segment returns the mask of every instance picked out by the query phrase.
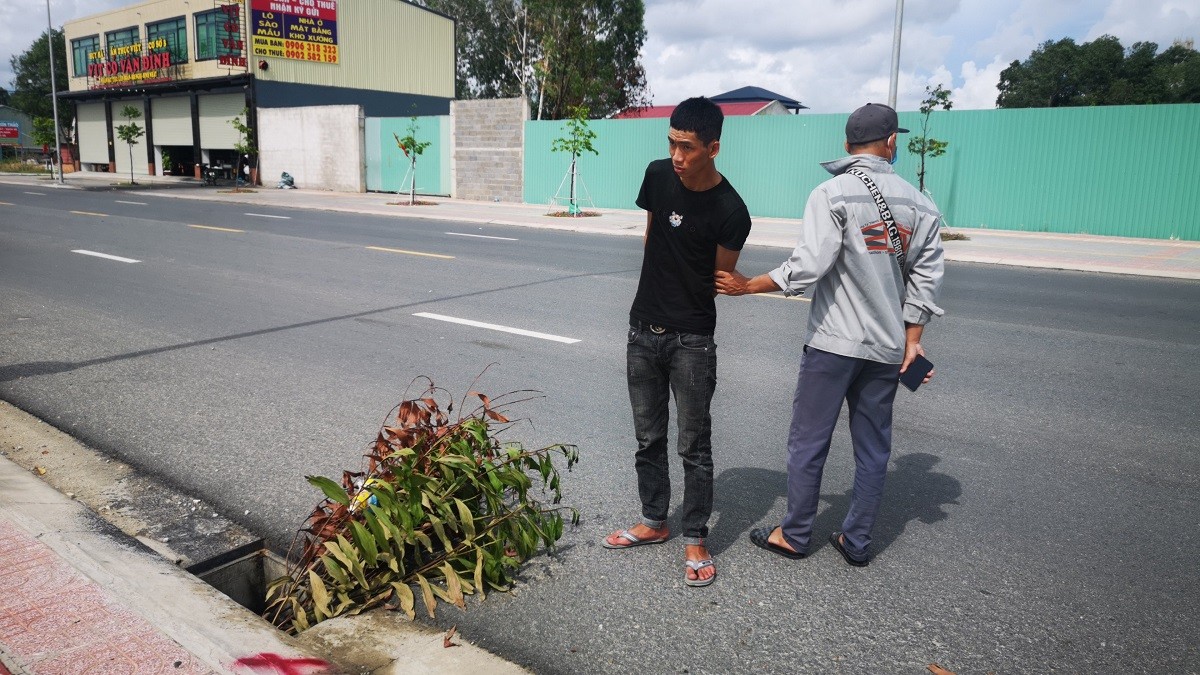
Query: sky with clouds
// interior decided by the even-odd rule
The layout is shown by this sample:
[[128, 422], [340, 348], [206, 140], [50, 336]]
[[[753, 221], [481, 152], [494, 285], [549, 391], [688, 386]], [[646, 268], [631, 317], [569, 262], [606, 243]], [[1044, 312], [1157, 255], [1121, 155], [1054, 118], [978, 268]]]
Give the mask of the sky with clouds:
[[[693, 95], [713, 95], [748, 85], [759, 86], [801, 101], [815, 112], [846, 112], [868, 101], [887, 101], [895, 10], [895, 0], [646, 0], [646, 40], [643, 59], [654, 104], [672, 104]], [[994, 108], [1000, 71], [1014, 60], [1022, 60], [1043, 41], [1070, 37], [1081, 43], [1106, 34], [1116, 35], [1127, 47], [1137, 41], [1155, 41], [1163, 48], [1177, 39], [1192, 39], [1200, 46], [1200, 1], [1185, 0], [905, 0], [898, 100], [900, 110], [915, 110], [927, 85], [940, 83], [950, 88], [957, 109]], [[3, 0], [0, 4], [0, 86], [12, 89], [11, 56], [25, 50], [46, 28], [46, 0]], [[49, 0], [53, 25], [131, 3], [126, 0]]]

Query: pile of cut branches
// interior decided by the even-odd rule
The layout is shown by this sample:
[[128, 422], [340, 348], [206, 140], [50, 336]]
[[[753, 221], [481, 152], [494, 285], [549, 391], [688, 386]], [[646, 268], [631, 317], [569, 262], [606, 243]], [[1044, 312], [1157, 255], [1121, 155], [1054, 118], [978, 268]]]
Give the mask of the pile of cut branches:
[[415, 618], [414, 584], [430, 617], [439, 599], [465, 609], [464, 595], [508, 589], [520, 565], [543, 546], [551, 548], [562, 535], [564, 510], [576, 525], [579, 513], [561, 505], [560, 473], [553, 461], [556, 454], [564, 457], [568, 471], [579, 459], [575, 446], [559, 444], [529, 451], [517, 443], [502, 443], [495, 437], [513, 423], [497, 408], [501, 401], [528, 393], [515, 391], [493, 401], [477, 391], [466, 394], [459, 408], [472, 398], [482, 403], [473, 411], [452, 421], [453, 399], [426, 377], [426, 392], [393, 408], [368, 452], [366, 472], [344, 472], [340, 483], [318, 475], [306, 478], [325, 495], [294, 539], [287, 574], [269, 585], [265, 616], [281, 629], [295, 634], [321, 621], [385, 605]]

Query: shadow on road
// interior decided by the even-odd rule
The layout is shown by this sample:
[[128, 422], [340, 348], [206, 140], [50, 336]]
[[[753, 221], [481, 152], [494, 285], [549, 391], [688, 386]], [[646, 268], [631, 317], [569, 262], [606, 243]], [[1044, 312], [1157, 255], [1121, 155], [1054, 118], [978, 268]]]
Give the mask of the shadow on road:
[[723, 470], [714, 481], [714, 513], [720, 514], [710, 531], [706, 543], [710, 553], [714, 555], [729, 547], [751, 528], [765, 525], [764, 520], [778, 502], [786, 502], [786, 487], [787, 477], [786, 472], [760, 468], [741, 467]]
[[[957, 504], [963, 490], [957, 478], [932, 470], [941, 458], [928, 453], [896, 454], [886, 480], [882, 506], [873, 531], [872, 553], [877, 554], [883, 551], [903, 533], [909, 522], [916, 520], [926, 524], [936, 523], [950, 516], [944, 506]], [[779, 523], [765, 520], [779, 502], [780, 514], [786, 507], [786, 472], [759, 468], [734, 468], [722, 472], [714, 482], [714, 513], [719, 514], [707, 541], [710, 552], [716, 554], [732, 545], [753, 527], [773, 527]], [[851, 499], [851, 490], [841, 493], [826, 493], [821, 496], [822, 506], [815, 521], [809, 554], [825, 545], [827, 533], [840, 529]]]
[[[887, 549], [905, 530], [909, 522], [916, 520], [926, 524], [933, 524], [950, 516], [943, 507], [954, 504], [962, 492], [960, 483], [956, 478], [932, 470], [941, 458], [928, 453], [901, 454], [893, 452], [894, 468], [889, 471], [885, 484], [882, 504], [872, 534], [871, 554], [878, 554]], [[821, 500], [828, 506], [820, 511], [814, 524], [814, 535], [811, 541], [810, 553], [825, 545], [826, 533], [842, 529], [843, 519], [848, 509], [852, 492], [848, 490], [839, 494], [823, 494]]]
[[335, 322], [356, 319], [389, 312], [423, 306], [444, 301], [472, 297], [554, 283], [574, 279], [632, 273], [639, 270], [630, 269], [561, 276], [542, 280], [428, 299], [397, 305], [267, 328], [164, 346], [144, 349], [126, 353], [74, 362], [41, 361], [0, 366], [0, 382], [6, 382], [22, 378], [64, 373], [86, 367], [237, 340]]

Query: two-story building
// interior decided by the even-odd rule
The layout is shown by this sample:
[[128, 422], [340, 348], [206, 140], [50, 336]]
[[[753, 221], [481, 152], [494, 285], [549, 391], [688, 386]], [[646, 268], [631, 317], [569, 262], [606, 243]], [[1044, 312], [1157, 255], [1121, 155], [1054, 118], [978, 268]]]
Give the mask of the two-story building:
[[[134, 148], [133, 173], [199, 176], [201, 164], [225, 169], [234, 165], [240, 134], [230, 121], [236, 116], [256, 130], [261, 109], [341, 105], [359, 105], [364, 116], [447, 115], [455, 84], [455, 20], [404, 0], [151, 0], [65, 23], [70, 89], [59, 100], [75, 103], [79, 162], [83, 170], [129, 172], [129, 152], [115, 130], [127, 120], [120, 115], [127, 105], [137, 108], [145, 136]], [[295, 144], [322, 143], [322, 138], [297, 135]]]

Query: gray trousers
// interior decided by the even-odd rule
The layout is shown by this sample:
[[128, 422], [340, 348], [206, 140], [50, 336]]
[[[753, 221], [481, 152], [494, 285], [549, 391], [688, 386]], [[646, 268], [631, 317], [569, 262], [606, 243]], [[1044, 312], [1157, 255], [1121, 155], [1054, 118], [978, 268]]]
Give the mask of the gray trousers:
[[856, 465], [852, 500], [842, 526], [846, 548], [854, 555], [864, 555], [871, 541], [870, 535], [880, 504], [891, 448], [892, 410], [898, 382], [900, 364], [886, 364], [834, 354], [806, 346], [801, 360], [788, 443], [788, 512], [781, 525], [784, 537], [796, 551], [807, 552], [818, 506], [823, 469], [843, 400], [848, 404], [850, 429]]
[[684, 496], [680, 510], [683, 530], [681, 539], [683, 544], [703, 544], [713, 506], [713, 469], [710, 404], [716, 386], [716, 345], [712, 336], [672, 332], [656, 334], [641, 325], [630, 328], [627, 349], [627, 377], [637, 444], [635, 463], [644, 524], [659, 529], [666, 523], [671, 496], [667, 441], [670, 394], [675, 398], [678, 429], [678, 453], [682, 460], [684, 472]]

